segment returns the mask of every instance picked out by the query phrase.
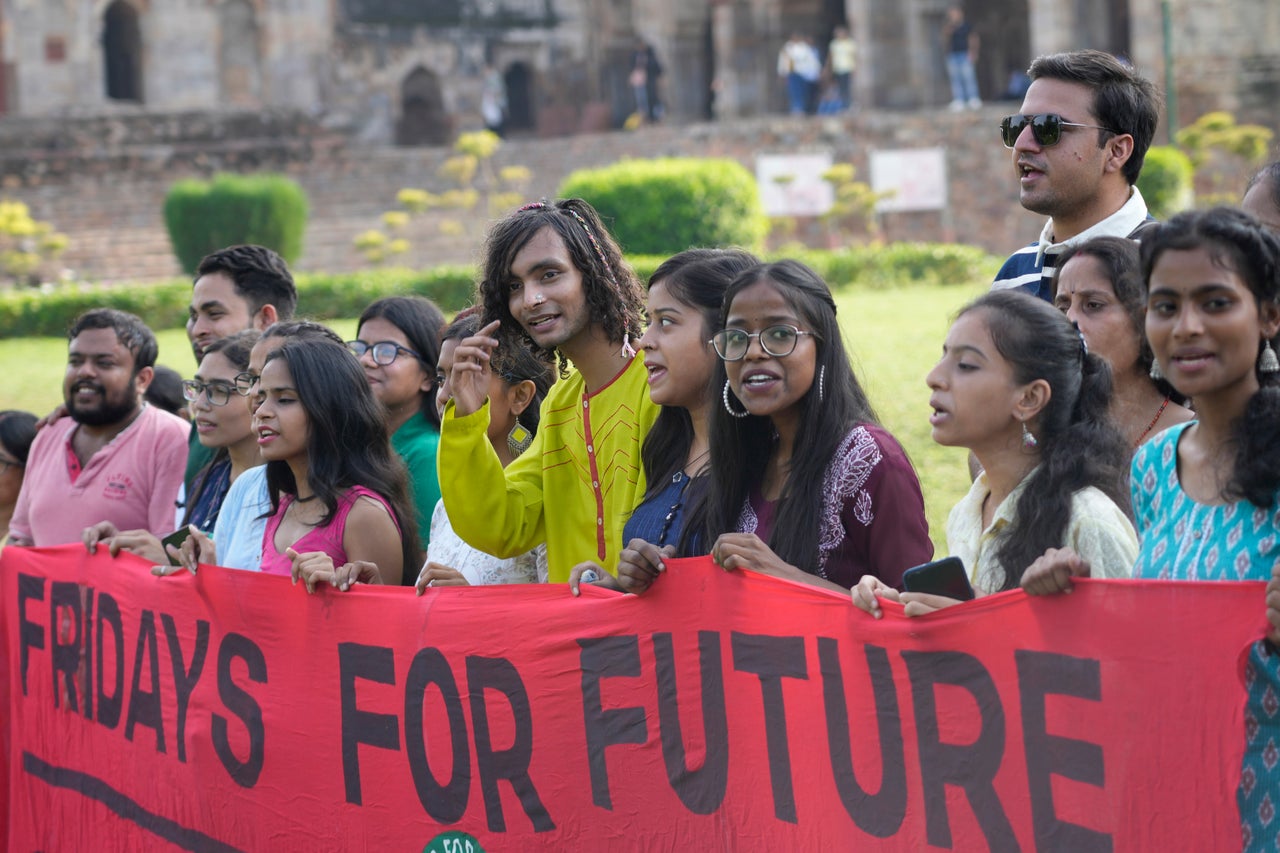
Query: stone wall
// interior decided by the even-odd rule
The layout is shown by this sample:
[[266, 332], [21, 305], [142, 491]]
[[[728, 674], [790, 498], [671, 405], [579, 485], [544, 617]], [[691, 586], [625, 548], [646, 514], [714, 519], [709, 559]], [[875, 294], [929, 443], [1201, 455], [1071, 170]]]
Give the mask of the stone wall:
[[[400, 188], [448, 189], [436, 171], [449, 154], [446, 148], [398, 149], [349, 145], [300, 116], [229, 114], [219, 120], [203, 113], [197, 118], [172, 117], [170, 127], [198, 128], [201, 141], [179, 143], [165, 134], [165, 124], [124, 126], [104, 118], [88, 126], [57, 124], [61, 147], [48, 148], [49, 141], [18, 120], [0, 121], [0, 170], [6, 195], [27, 201], [36, 217], [49, 220], [72, 238], [65, 262], [83, 278], [106, 280], [149, 279], [178, 275], [161, 218], [162, 199], [172, 180], [227, 169], [273, 168], [298, 180], [310, 195], [311, 216], [299, 269], [341, 271], [366, 266], [351, 244], [356, 233], [378, 226], [381, 212], [395, 207], [395, 195]], [[1020, 208], [1010, 154], [998, 141], [997, 121], [1011, 106], [995, 104], [972, 113], [872, 111], [846, 118], [760, 118], [544, 140], [516, 140], [504, 144], [493, 165], [524, 165], [534, 173], [527, 197], [551, 196], [564, 176], [576, 168], [607, 164], [624, 157], [719, 156], [734, 158], [753, 171], [757, 155], [817, 151], [830, 152], [836, 162], [853, 162], [861, 179], [868, 180], [871, 150], [944, 147], [947, 161], [947, 207], [940, 211], [885, 215], [883, 225], [886, 240], [964, 241], [1002, 254], [1037, 237], [1042, 220]], [[405, 261], [414, 265], [473, 261], [489, 215], [478, 211], [467, 217], [435, 212], [415, 222], [410, 235], [414, 248]], [[439, 227], [444, 218], [463, 222], [465, 236], [446, 235]]]

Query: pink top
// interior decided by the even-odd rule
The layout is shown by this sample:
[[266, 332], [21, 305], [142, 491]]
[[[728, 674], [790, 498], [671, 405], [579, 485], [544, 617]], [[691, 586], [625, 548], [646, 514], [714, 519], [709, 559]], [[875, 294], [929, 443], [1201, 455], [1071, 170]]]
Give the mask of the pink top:
[[[328, 524], [311, 529], [290, 546], [298, 553], [320, 551], [329, 555], [336, 567], [348, 562], [343, 542], [346, 520], [357, 499], [363, 496], [371, 497], [385, 508], [399, 532], [399, 524], [387, 500], [371, 490], [361, 486], [354, 486], [339, 498], [334, 516]], [[264, 533], [261, 572], [286, 576], [291, 574], [292, 562], [285, 553], [277, 550], [275, 546], [275, 535], [286, 511], [295, 498], [287, 494], [282, 496], [277, 512], [268, 519]]]
[[30, 539], [39, 547], [80, 542], [84, 528], [108, 519], [120, 530], [145, 529], [161, 538], [174, 530], [175, 502], [185, 469], [190, 425], [182, 419], [148, 404], [131, 424], [81, 466], [70, 444], [79, 423], [66, 416], [40, 430], [31, 447], [23, 484], [10, 525], [10, 535]]

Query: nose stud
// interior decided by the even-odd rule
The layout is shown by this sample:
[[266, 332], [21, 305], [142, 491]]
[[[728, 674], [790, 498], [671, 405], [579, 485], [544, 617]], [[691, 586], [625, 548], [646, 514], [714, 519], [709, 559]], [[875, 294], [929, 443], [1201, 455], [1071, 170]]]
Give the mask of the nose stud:
[[539, 306], [543, 304], [545, 300], [544, 296], [540, 293], [535, 294], [534, 304]]

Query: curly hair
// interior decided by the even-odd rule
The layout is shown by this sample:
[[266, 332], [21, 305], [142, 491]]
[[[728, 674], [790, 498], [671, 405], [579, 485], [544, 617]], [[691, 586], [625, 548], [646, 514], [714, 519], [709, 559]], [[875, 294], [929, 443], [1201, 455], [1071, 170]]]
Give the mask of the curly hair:
[[[501, 320], [500, 337], [516, 338], [520, 345], [542, 350], [517, 322], [510, 311], [508, 283], [514, 258], [536, 234], [550, 226], [563, 241], [573, 264], [581, 274], [591, 321], [600, 325], [610, 341], [639, 337], [643, 310], [643, 296], [639, 280], [622, 256], [622, 252], [593, 207], [583, 199], [532, 202], [509, 214], [492, 226], [484, 244], [479, 290], [483, 311], [482, 325]], [[563, 353], [559, 353], [561, 376], [567, 374], [567, 362]]]

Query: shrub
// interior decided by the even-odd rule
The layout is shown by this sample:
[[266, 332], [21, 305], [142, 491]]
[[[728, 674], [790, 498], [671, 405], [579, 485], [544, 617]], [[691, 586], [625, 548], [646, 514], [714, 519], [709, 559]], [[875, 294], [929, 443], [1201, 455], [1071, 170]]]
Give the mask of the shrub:
[[582, 197], [598, 210], [625, 251], [630, 254], [673, 254], [694, 246], [737, 246], [759, 250], [768, 227], [754, 177], [736, 161], [722, 159], [669, 158], [652, 160], [626, 160], [603, 168], [577, 171], [569, 175], [557, 190], [560, 197]]
[[[944, 244], [898, 243], [885, 246], [859, 246], [836, 251], [802, 250], [775, 255], [794, 257], [813, 267], [835, 290], [851, 287], [885, 289], [908, 283], [968, 285], [990, 281], [1002, 260], [972, 246]], [[27, 336], [63, 336], [77, 315], [95, 307], [112, 307], [139, 314], [155, 330], [183, 327], [192, 290], [190, 281], [174, 281], [161, 284], [97, 286], [73, 285], [39, 291], [29, 290], [0, 293], [0, 338]], [[465, 266], [444, 266], [424, 270], [386, 269], [340, 274], [299, 273], [296, 278], [300, 316], [322, 320], [357, 317], [369, 303], [382, 296], [413, 293], [429, 297], [450, 314], [474, 302], [474, 270]], [[629, 255], [627, 259], [641, 279], [647, 281], [666, 255]]]
[[308, 203], [304, 191], [293, 181], [283, 176], [270, 174], [246, 175], [218, 174], [211, 181], [181, 180], [171, 187], [164, 204], [164, 217], [174, 250], [184, 270], [193, 274], [203, 256], [230, 245], [257, 244], [275, 250], [289, 263], [295, 262], [301, 253], [302, 239], [308, 214]]
[[1194, 169], [1191, 159], [1179, 149], [1171, 146], [1153, 146], [1148, 151], [1137, 184], [1152, 215], [1161, 220], [1167, 219], [1174, 214], [1194, 205], [1193, 179]]
[[[0, 294], [0, 338], [27, 336], [62, 336], [79, 314], [96, 307], [110, 307], [129, 311], [143, 317], [153, 329], [181, 328], [186, 321], [191, 294], [190, 281], [175, 281], [159, 284], [137, 285], [74, 285], [43, 291], [30, 290]], [[472, 303], [474, 288], [473, 270], [464, 266], [444, 266], [425, 270], [390, 269], [344, 274], [298, 273], [295, 278], [299, 293], [299, 316], [321, 320], [359, 316], [367, 305], [381, 296], [412, 293], [432, 298], [445, 312], [454, 312]]]

